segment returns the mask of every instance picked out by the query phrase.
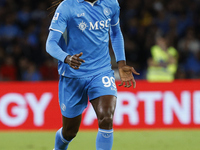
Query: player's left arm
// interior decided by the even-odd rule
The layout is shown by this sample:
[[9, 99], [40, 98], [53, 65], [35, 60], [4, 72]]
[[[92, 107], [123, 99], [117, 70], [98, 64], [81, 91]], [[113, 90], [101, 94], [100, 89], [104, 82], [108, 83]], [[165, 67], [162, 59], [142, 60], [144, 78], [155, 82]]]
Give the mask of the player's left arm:
[[134, 79], [133, 74], [139, 75], [139, 73], [137, 73], [133, 67], [126, 65], [125, 53], [124, 46], [124, 41], [122, 33], [120, 28], [119, 17], [120, 12], [120, 8], [119, 4], [117, 0], [113, 0], [113, 7], [111, 21], [110, 36], [114, 53], [115, 53], [115, 57], [118, 64], [119, 73], [121, 81], [121, 84], [118, 85], [121, 86], [124, 84], [125, 84], [124, 87], [131, 87], [133, 82], [133, 86], [134, 88], [136, 87], [136, 83]]
[[125, 84], [124, 87], [131, 87], [133, 82], [133, 85], [134, 89], [136, 86], [136, 82], [135, 82], [133, 74], [139, 75], [139, 73], [135, 71], [135, 69], [133, 67], [126, 65], [125, 53], [124, 46], [124, 41], [123, 37], [119, 24], [118, 24], [114, 26], [111, 26], [110, 34], [113, 50], [114, 51], [116, 60], [118, 64], [119, 73], [121, 81], [121, 84], [118, 85], [121, 86], [124, 84]]

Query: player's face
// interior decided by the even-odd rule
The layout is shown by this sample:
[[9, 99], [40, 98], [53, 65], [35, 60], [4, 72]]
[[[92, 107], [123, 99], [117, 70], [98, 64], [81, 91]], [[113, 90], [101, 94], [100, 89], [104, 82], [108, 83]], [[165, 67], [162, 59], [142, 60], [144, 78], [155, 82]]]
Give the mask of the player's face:
[[157, 40], [157, 44], [161, 46], [161, 47], [165, 47], [167, 44], [167, 43], [166, 39], [159, 37]]

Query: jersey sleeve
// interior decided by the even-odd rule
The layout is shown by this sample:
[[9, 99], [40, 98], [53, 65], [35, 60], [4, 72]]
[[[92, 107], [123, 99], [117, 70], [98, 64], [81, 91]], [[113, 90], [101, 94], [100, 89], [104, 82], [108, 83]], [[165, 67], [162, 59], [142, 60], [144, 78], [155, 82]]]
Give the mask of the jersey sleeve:
[[117, 0], [113, 0], [115, 1], [114, 6], [114, 10], [113, 15], [111, 19], [111, 26], [116, 26], [119, 22], [120, 8], [119, 4]]
[[124, 45], [124, 41], [123, 37], [119, 24], [115, 25], [117, 26], [111, 26], [110, 31], [110, 36], [111, 40], [114, 53], [115, 54], [116, 62], [123, 60], [126, 60], [125, 55]]
[[52, 30], [57, 31], [63, 34], [67, 26], [67, 21], [69, 17], [68, 18], [69, 14], [69, 7], [68, 7], [63, 3], [61, 3], [56, 10], [56, 11], [50, 25], [49, 30]]

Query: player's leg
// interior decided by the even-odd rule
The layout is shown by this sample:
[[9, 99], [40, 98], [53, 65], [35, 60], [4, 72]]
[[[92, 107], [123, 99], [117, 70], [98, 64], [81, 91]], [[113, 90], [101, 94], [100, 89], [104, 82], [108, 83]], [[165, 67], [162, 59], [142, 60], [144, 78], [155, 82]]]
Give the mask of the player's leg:
[[79, 129], [81, 121], [82, 115], [80, 115], [74, 118], [68, 118], [64, 116], [62, 116], [63, 123], [63, 127], [62, 132], [64, 138], [69, 141], [73, 139], [76, 135]]
[[69, 144], [76, 135], [78, 131], [80, 126], [81, 120], [82, 115], [79, 115], [79, 116], [72, 118], [68, 118], [64, 116], [62, 116], [63, 123], [63, 127], [56, 132], [55, 143], [55, 150], [65, 150], [67, 149]]
[[99, 129], [97, 134], [96, 145], [96, 149], [99, 150], [110, 150], [112, 149], [113, 141], [113, 118], [116, 105], [116, 97], [112, 95], [104, 95], [106, 96], [102, 96], [91, 101], [91, 103], [96, 113], [98, 120]]
[[116, 97], [112, 95], [104, 95], [106, 96], [102, 96], [90, 101], [96, 113], [98, 120], [98, 122], [99, 128], [103, 129], [107, 129], [108, 130], [113, 128], [113, 117], [116, 105]]
[[111, 69], [110, 71], [106, 71], [101, 73], [100, 74], [95, 76], [90, 83], [88, 91], [89, 98], [92, 105], [96, 113], [98, 120], [99, 130], [97, 135], [96, 144], [96, 149], [99, 150], [110, 150], [112, 149], [113, 139], [113, 118], [116, 105], [117, 89], [116, 89], [114, 73]]
[[59, 83], [59, 102], [62, 115], [63, 125], [61, 129], [57, 131], [55, 141], [55, 150], [66, 150], [70, 142], [76, 135], [79, 129], [79, 128], [81, 121], [81, 115], [83, 111], [87, 106], [88, 98], [87, 94], [87, 90], [85, 84], [86, 81], [83, 79], [78, 79], [63, 77], [61, 75]]

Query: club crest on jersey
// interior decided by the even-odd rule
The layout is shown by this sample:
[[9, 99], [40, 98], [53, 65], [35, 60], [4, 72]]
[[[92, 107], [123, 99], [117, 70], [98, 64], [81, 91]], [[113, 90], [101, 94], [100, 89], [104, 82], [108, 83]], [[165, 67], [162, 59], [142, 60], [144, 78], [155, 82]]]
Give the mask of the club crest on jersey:
[[105, 8], [104, 10], [104, 14], [107, 16], [109, 16], [111, 14], [111, 10], [109, 8]]
[[86, 23], [82, 21], [78, 26], [78, 27], [82, 32], [88, 27]]

